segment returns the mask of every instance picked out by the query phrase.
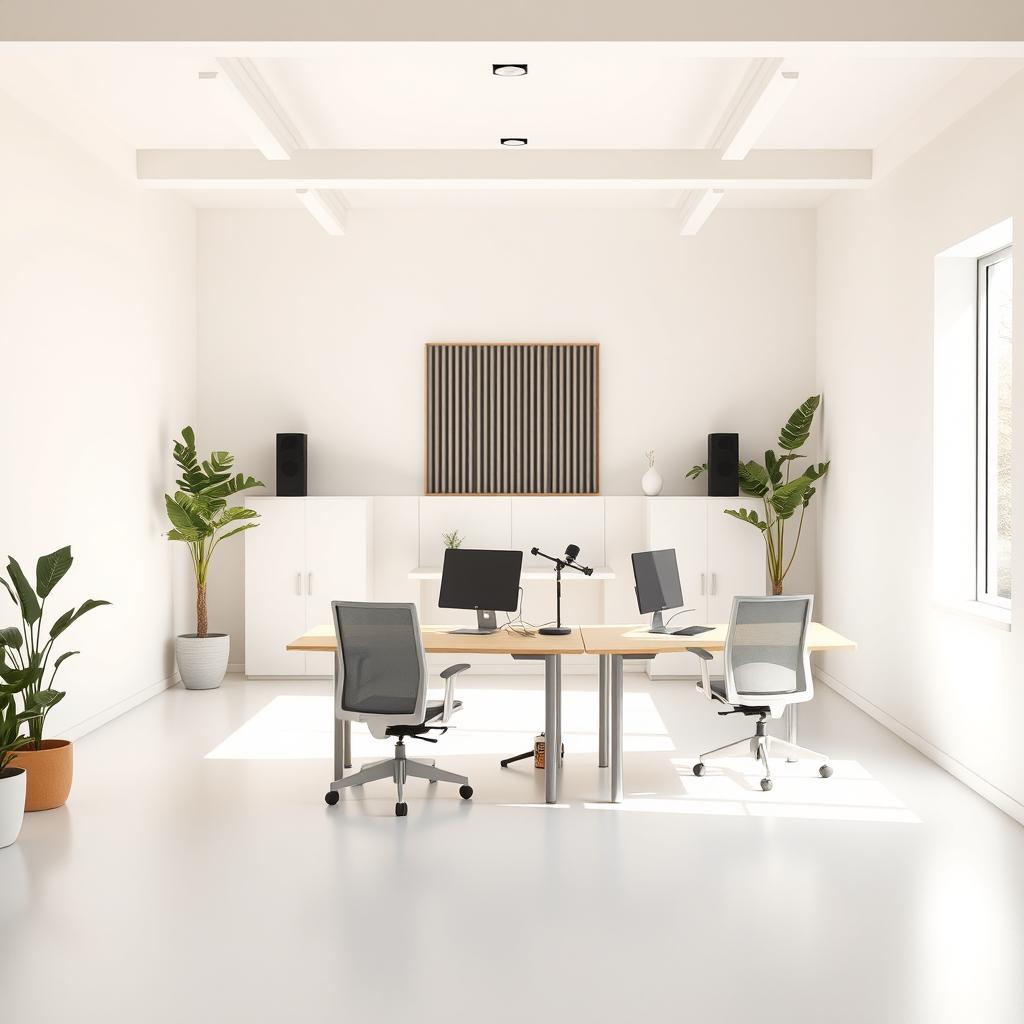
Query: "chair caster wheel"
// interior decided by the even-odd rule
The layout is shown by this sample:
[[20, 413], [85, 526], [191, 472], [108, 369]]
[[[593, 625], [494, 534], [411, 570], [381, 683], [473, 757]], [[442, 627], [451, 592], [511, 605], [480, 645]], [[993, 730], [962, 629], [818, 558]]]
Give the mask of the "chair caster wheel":
[[332, 806], [336, 805], [339, 801], [341, 795], [336, 791], [331, 790], [326, 793], [324, 798], [327, 805]]
[[694, 776], [700, 777], [704, 775], [705, 770], [705, 766], [702, 762], [698, 762], [693, 766], [692, 771]]
[[408, 808], [407, 803], [403, 802], [398, 802], [395, 806], [395, 812], [396, 816], [407, 816]]
[[474, 789], [469, 785], [461, 785], [459, 791], [460, 797], [465, 800], [469, 800], [473, 795]]
[[766, 792], [772, 790], [773, 784], [771, 778], [763, 778], [760, 782], [761, 789]]
[[833, 774], [833, 770], [831, 766], [826, 764], [819, 767], [819, 774], [824, 778], [830, 778]]

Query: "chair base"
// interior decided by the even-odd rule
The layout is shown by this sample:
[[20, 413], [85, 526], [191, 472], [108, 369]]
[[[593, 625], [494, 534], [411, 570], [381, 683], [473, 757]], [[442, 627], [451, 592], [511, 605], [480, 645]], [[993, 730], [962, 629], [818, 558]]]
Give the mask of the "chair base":
[[770, 755], [785, 755], [787, 761], [808, 760], [816, 760], [820, 762], [819, 773], [824, 779], [830, 777], [833, 773], [829, 757], [804, 747], [767, 735], [763, 718], [757, 724], [757, 733], [752, 737], [731, 743], [703, 754], [693, 768], [693, 774], [699, 777], [704, 774], [706, 759], [747, 754], [760, 761], [764, 769], [764, 776], [761, 780], [761, 789], [769, 792], [773, 785], [769, 761]]
[[425, 761], [407, 757], [404, 738], [399, 738], [396, 743], [394, 757], [367, 765], [353, 774], [334, 781], [324, 799], [331, 806], [338, 802], [341, 790], [388, 778], [392, 779], [397, 787], [398, 800], [396, 804], [396, 816], [406, 816], [407, 806], [404, 800], [404, 785], [409, 777], [427, 779], [430, 783], [445, 782], [460, 785], [460, 797], [467, 800], [474, 795], [468, 777], [439, 769], [433, 760]]

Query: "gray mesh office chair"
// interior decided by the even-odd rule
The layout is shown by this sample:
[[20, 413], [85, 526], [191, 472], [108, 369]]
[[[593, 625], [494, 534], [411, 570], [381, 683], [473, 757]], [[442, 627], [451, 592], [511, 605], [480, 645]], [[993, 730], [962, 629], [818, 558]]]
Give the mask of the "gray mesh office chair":
[[324, 800], [331, 806], [338, 802], [341, 789], [391, 777], [397, 786], [396, 816], [407, 815], [403, 786], [409, 776], [458, 784], [461, 798], [468, 800], [474, 793], [467, 777], [437, 769], [435, 763], [406, 758], [405, 741], [406, 737], [438, 742], [425, 734], [434, 731], [446, 732], [451, 715], [462, 708], [462, 702], [454, 699], [455, 682], [459, 674], [470, 667], [467, 663], [450, 666], [441, 673], [446, 685], [443, 702], [427, 703], [428, 676], [415, 604], [334, 601], [331, 605], [340, 661], [334, 713], [339, 720], [365, 721], [376, 738], [396, 737], [394, 757], [368, 765], [357, 772], [333, 782]]
[[719, 711], [720, 715], [739, 713], [758, 718], [754, 736], [702, 754], [692, 771], [698, 777], [705, 773], [705, 759], [747, 753], [760, 760], [765, 770], [760, 787], [767, 792], [773, 787], [768, 757], [773, 753], [781, 753], [792, 759], [812, 759], [822, 761], [819, 772], [825, 778], [833, 775], [828, 757], [767, 734], [765, 724], [768, 717], [779, 718], [789, 705], [810, 700], [814, 695], [807, 643], [813, 600], [812, 596], [779, 596], [775, 597], [738, 597], [734, 599], [724, 655], [725, 677], [721, 680], [709, 678], [708, 663], [713, 656], [706, 650], [693, 650], [700, 660], [701, 681], [698, 685], [708, 699], [728, 705], [731, 710]]

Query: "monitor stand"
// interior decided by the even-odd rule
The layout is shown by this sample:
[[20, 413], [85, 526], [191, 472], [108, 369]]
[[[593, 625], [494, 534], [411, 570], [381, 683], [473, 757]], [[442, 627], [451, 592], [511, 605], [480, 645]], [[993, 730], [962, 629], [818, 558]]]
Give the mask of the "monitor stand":
[[455, 629], [451, 631], [452, 634], [469, 635], [486, 635], [491, 634], [497, 631], [496, 612], [493, 610], [485, 610], [477, 609], [477, 628], [470, 627]]
[[651, 633], [664, 634], [669, 632], [664, 623], [662, 611], [658, 611], [653, 614], [651, 625], [648, 631]]

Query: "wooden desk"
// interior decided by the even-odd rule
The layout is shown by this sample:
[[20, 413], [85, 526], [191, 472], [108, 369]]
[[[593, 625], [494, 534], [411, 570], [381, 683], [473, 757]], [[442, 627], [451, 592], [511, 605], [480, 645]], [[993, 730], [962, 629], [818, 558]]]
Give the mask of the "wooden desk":
[[[710, 631], [693, 637], [650, 633], [645, 626], [632, 625], [575, 627], [567, 636], [522, 636], [503, 629], [488, 635], [453, 634], [453, 626], [420, 626], [426, 653], [462, 655], [485, 654], [506, 654], [517, 660], [540, 660], [545, 665], [545, 731], [548, 752], [561, 750], [561, 660], [564, 655], [596, 655], [599, 659], [599, 767], [610, 766], [610, 801], [621, 802], [623, 795], [622, 751], [623, 747], [623, 660], [649, 660], [661, 653], [684, 652], [695, 647], [717, 652], [724, 649], [727, 627], [719, 624]], [[332, 626], [316, 626], [286, 646], [291, 651], [335, 653], [334, 681], [337, 687], [338, 665], [335, 634]], [[812, 652], [856, 649], [854, 643], [820, 623], [811, 623], [808, 646]], [[334, 722], [335, 779], [340, 779], [351, 765], [350, 722]], [[547, 757], [545, 775], [545, 795], [547, 803], [557, 803], [561, 762], [559, 757]], [[796, 705], [790, 705], [789, 738], [795, 744], [797, 726]]]
[[[452, 633], [454, 626], [420, 626], [424, 649], [427, 653], [460, 655], [505, 654], [517, 660], [537, 660], [545, 662], [545, 732], [548, 750], [560, 751], [561, 747], [561, 661], [563, 654], [585, 654], [580, 628], [574, 628], [568, 636], [524, 636], [504, 630], [484, 635]], [[335, 653], [334, 682], [337, 687], [338, 665], [335, 634], [333, 626], [316, 626], [286, 646], [291, 651]], [[351, 767], [351, 723], [334, 721], [334, 745], [335, 779], [343, 778], [345, 769]], [[557, 803], [561, 759], [548, 757], [545, 775], [545, 796], [548, 803]]]
[[[623, 740], [623, 660], [650, 660], [658, 654], [682, 652], [695, 648], [711, 651], [723, 651], [728, 630], [727, 625], [715, 625], [711, 631], [693, 636], [649, 633], [647, 627], [634, 625], [622, 626], [582, 626], [581, 630], [586, 653], [599, 656], [599, 767], [610, 766], [610, 802], [621, 802], [623, 797], [623, 771], [622, 762]], [[811, 623], [808, 634], [808, 647], [811, 652], [854, 649], [856, 645], [836, 632], [818, 623]], [[797, 743], [797, 704], [791, 704], [788, 711], [788, 733], [790, 742]]]

